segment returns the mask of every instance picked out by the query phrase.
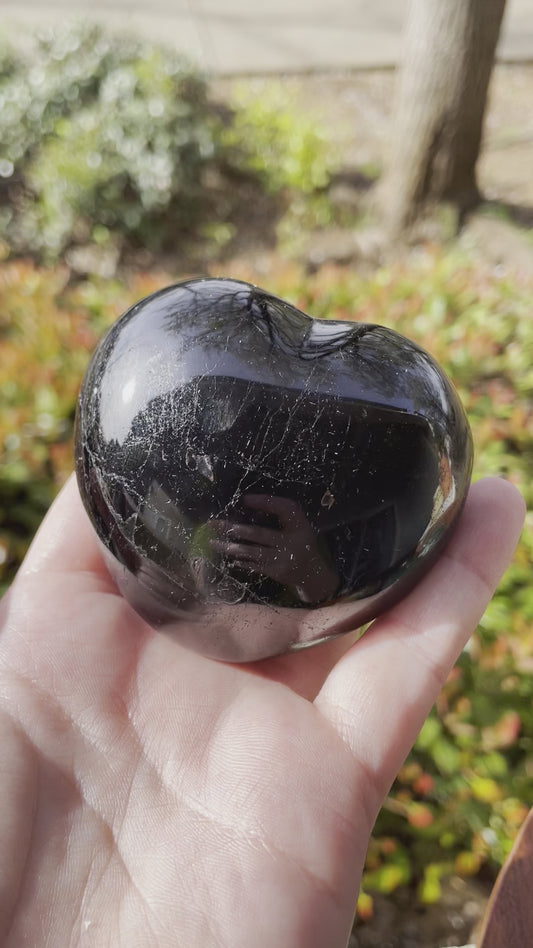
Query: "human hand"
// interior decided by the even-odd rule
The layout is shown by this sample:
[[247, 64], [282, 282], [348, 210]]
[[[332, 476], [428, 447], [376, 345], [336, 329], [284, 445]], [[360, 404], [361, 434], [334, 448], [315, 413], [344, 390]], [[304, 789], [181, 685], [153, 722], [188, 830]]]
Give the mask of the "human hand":
[[378, 620], [357, 644], [349, 635], [312, 650], [237, 667], [205, 659], [150, 629], [120, 597], [105, 570], [96, 540], [71, 481], [48, 515], [10, 591], [0, 604], [0, 940], [4, 948], [39, 947], [211, 948], [273, 948], [341, 948], [347, 942], [368, 839], [380, 805], [452, 665], [479, 618], [513, 552], [523, 518], [523, 503], [512, 486], [493, 479], [474, 485], [450, 547], [408, 598]]
[[249, 508], [277, 517], [279, 528], [275, 529], [225, 520], [212, 521], [211, 525], [217, 536], [211, 540], [211, 546], [240, 568], [264, 575], [287, 586], [295, 586], [304, 602], [320, 602], [334, 596], [341, 580], [333, 568], [326, 563], [320, 552], [315, 534], [300, 504], [288, 498], [262, 494], [248, 494], [243, 496], [243, 503]]

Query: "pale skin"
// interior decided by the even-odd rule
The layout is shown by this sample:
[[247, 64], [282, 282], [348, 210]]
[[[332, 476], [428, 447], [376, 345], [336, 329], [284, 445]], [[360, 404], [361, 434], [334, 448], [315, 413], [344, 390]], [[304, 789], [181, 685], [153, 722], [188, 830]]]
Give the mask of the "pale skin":
[[523, 520], [523, 503], [512, 486], [492, 478], [473, 487], [458, 529], [445, 555], [409, 597], [377, 622], [359, 643], [347, 637], [309, 651], [244, 667], [203, 659], [149, 628], [120, 597], [106, 572], [73, 481], [67, 485], [46, 519], [13, 586], [0, 605], [0, 938], [3, 948], [149, 948], [338, 948], [347, 944], [367, 845], [377, 812], [457, 656], [471, 634], [513, 552]]

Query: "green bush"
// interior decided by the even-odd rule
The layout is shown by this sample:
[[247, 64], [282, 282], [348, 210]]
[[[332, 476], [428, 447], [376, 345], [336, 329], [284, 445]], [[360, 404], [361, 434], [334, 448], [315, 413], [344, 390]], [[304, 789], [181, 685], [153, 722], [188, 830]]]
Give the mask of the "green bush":
[[[377, 821], [363, 882], [368, 914], [371, 891], [389, 892], [406, 883], [417, 887], [421, 900], [438, 900], [442, 876], [452, 873], [493, 878], [505, 858], [528, 806], [533, 805], [533, 592], [531, 577], [533, 546], [533, 282], [502, 276], [453, 254], [436, 254], [362, 278], [347, 268], [325, 267], [310, 277], [293, 265], [281, 265], [269, 277], [269, 288], [316, 316], [384, 323], [410, 336], [434, 354], [457, 384], [470, 417], [476, 446], [475, 476], [503, 473], [524, 493], [529, 509], [525, 530], [514, 561], [470, 643], [445, 686]], [[0, 271], [0, 582], [8, 584], [47, 505], [72, 468], [72, 430], [76, 395], [85, 364], [101, 333], [129, 304], [172, 280], [163, 274], [136, 278], [127, 286], [95, 280], [70, 287], [67, 269], [39, 270], [28, 264], [8, 263]], [[242, 267], [230, 275], [262, 283], [257, 274]]]
[[225, 132], [225, 142], [236, 149], [242, 149], [242, 142], [253, 142], [253, 146], [243, 157], [243, 164], [251, 171], [259, 175], [265, 187], [274, 193], [288, 187], [307, 195], [326, 188], [331, 176], [333, 162], [323, 130], [317, 127], [316, 120], [300, 113], [295, 102], [291, 108], [286, 86], [279, 82], [259, 80], [256, 85], [249, 81], [237, 86], [232, 95], [232, 101], [235, 111], [233, 123]]
[[206, 169], [213, 160], [223, 158], [220, 122], [203, 81], [175, 52], [146, 46], [135, 40], [114, 39], [95, 27], [73, 28], [38, 41], [31, 64], [22, 59], [9, 69], [0, 84], [0, 133], [4, 187], [3, 215], [8, 240], [17, 251], [32, 251], [53, 259], [72, 242], [106, 239], [108, 232], [127, 237], [153, 249], [161, 249], [178, 230], [194, 226], [203, 206], [201, 199]]
[[288, 188], [304, 195], [327, 183], [329, 174], [324, 143], [308, 122], [290, 111], [268, 91], [256, 102], [236, 102], [234, 109], [214, 103], [203, 78], [174, 51], [126, 38], [117, 39], [98, 28], [74, 26], [37, 40], [30, 60], [4, 49], [0, 54], [0, 230], [16, 254], [30, 253], [49, 263], [73, 245], [108, 244], [121, 250], [126, 244], [154, 252], [171, 251], [190, 239], [227, 240], [232, 236], [231, 218], [239, 213], [240, 186], [246, 188], [241, 203], [249, 216], [251, 183], [259, 193], [278, 195]]

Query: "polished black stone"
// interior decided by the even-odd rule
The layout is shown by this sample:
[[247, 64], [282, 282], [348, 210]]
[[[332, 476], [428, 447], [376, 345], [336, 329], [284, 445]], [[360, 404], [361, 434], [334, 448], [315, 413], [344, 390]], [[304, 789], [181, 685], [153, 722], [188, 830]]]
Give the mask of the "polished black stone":
[[80, 395], [76, 429], [76, 469], [83, 502], [106, 550], [109, 568], [124, 595], [150, 623], [204, 654], [232, 661], [252, 660], [313, 644], [370, 620], [407, 592], [426, 570], [445, 543], [463, 504], [471, 473], [472, 447], [468, 423], [454, 388], [433, 359], [418, 346], [393, 331], [375, 325], [315, 320], [253, 285], [220, 279], [192, 281], [164, 289], [134, 306], [108, 331], [89, 364]]

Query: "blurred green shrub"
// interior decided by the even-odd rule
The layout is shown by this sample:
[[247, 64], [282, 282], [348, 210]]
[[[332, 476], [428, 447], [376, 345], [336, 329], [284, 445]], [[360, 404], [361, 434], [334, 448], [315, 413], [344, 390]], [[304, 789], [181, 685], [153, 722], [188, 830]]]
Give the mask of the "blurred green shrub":
[[194, 227], [203, 209], [202, 197], [205, 173], [211, 162], [224, 159], [220, 117], [207, 95], [207, 87], [202, 78], [173, 51], [146, 46], [137, 40], [108, 36], [97, 27], [76, 26], [39, 38], [30, 62], [21, 57], [0, 73], [0, 135], [1, 147], [0, 172], [4, 182], [1, 215], [8, 241], [17, 252], [33, 252], [52, 260], [71, 243], [95, 240], [100, 243], [111, 235], [128, 238], [156, 251], [166, 245], [181, 230]]
[[[121, 249], [125, 241], [149, 251], [174, 250], [181, 241], [209, 237], [218, 220], [215, 243], [232, 238], [228, 218], [238, 210], [239, 184], [253, 182], [264, 194], [278, 194], [288, 188], [305, 194], [328, 183], [328, 165], [323, 141], [307, 121], [267, 93], [260, 99], [223, 107], [213, 102], [204, 79], [173, 50], [107, 34], [95, 26], [75, 26], [38, 38], [30, 60], [5, 48], [0, 53], [0, 230], [15, 253], [30, 253], [50, 263], [72, 245], [110, 244]], [[250, 195], [247, 190], [243, 202], [249, 215]]]
[[319, 127], [311, 116], [307, 117], [300, 112], [295, 101], [291, 104], [286, 86], [280, 82], [259, 80], [240, 84], [234, 90], [232, 97], [235, 114], [232, 126], [227, 128], [224, 137], [227, 144], [237, 149], [242, 149], [242, 142], [254, 142], [253, 148], [242, 157], [244, 165], [259, 176], [266, 188], [275, 192], [287, 187], [308, 195], [327, 187], [331, 174], [333, 161], [323, 129]]
[[[438, 359], [458, 385], [472, 424], [477, 453], [475, 475], [504, 474], [520, 488], [530, 508], [518, 552], [482, 622], [449, 679], [377, 821], [363, 882], [363, 911], [371, 912], [371, 891], [391, 892], [401, 885], [416, 885], [422, 901], [438, 900], [442, 877], [454, 873], [494, 878], [533, 799], [533, 585], [531, 581], [533, 533], [533, 281], [502, 275], [453, 254], [433, 253], [364, 278], [342, 267], [325, 267], [309, 277], [293, 264], [282, 264], [269, 275], [269, 288], [316, 316], [384, 323], [414, 338]], [[84, 366], [102, 331], [131, 303], [172, 280], [165, 274], [133, 278], [128, 285], [94, 280], [71, 287], [66, 269], [40, 270], [27, 263], [5, 263], [0, 269], [0, 583], [8, 584], [46, 507], [72, 467], [72, 432], [76, 395]], [[241, 266], [230, 275], [261, 283], [261, 276]]]

